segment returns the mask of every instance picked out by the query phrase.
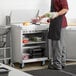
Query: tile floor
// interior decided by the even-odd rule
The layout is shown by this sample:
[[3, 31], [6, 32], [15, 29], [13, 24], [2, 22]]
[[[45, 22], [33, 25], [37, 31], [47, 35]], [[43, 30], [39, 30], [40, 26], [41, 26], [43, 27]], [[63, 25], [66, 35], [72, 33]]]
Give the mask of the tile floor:
[[[15, 64], [15, 68], [20, 69], [18, 70], [24, 71], [35, 70], [40, 69], [47, 68], [48, 64], [48, 62], [45, 62], [47, 63], [43, 66], [41, 66], [41, 62], [35, 62], [33, 63], [29, 63], [25, 64], [25, 66], [21, 69], [18, 63]], [[76, 62], [74, 61], [69, 61], [65, 64], [67, 65], [71, 65], [76, 64]]]

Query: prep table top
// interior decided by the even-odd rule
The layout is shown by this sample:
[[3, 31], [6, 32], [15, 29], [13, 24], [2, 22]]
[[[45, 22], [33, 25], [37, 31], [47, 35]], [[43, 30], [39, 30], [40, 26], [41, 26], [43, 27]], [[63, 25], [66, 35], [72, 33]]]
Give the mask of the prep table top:
[[16, 27], [26, 30], [30, 31], [31, 30], [46, 30], [50, 27], [49, 26], [48, 24], [42, 24], [38, 25], [32, 24], [26, 26], [22, 24], [11, 24], [15, 27]]

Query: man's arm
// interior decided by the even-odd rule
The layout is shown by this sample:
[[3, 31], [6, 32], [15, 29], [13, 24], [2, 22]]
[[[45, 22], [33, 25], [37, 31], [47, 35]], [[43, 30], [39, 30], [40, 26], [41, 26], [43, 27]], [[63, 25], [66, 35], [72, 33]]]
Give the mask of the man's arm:
[[40, 21], [42, 18], [48, 17], [52, 19], [53, 19], [59, 16], [67, 13], [68, 9], [63, 8], [63, 9], [58, 12], [49, 12], [41, 16], [39, 16]]
[[51, 13], [53, 14], [52, 19], [53, 19], [59, 16], [67, 13], [68, 9], [63, 8], [63, 9], [58, 12]]
[[62, 15], [67, 13], [68, 9], [64, 9], [66, 8], [62, 9], [62, 10], [58, 12], [58, 15]]

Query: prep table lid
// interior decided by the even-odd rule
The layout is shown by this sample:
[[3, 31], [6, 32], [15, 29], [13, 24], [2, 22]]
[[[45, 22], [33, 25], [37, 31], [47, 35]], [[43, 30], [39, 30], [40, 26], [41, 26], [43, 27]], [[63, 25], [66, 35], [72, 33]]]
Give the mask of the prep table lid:
[[46, 30], [50, 27], [49, 26], [48, 24], [41, 24], [39, 25], [31, 24], [27, 26], [23, 26], [23, 24], [12, 24], [14, 25], [13, 28], [15, 26], [22, 29], [27, 31], [38, 30]]
[[27, 9], [23, 10], [12, 10], [10, 16], [11, 23], [10, 21], [11, 24], [16, 23], [21, 23], [26, 21], [31, 22], [31, 19], [35, 18], [38, 12], [38, 10], [36, 9]]
[[38, 14], [39, 10], [37, 9], [27, 9], [23, 10], [12, 10], [11, 13], [10, 17], [11, 23], [10, 21], [12, 27], [13, 25], [22, 29], [29, 30], [27, 31], [34, 30], [45, 30], [49, 28], [49, 25], [48, 24], [44, 24], [36, 25], [31, 23], [31, 24], [27, 26], [23, 26], [23, 24], [21, 23], [26, 22], [31, 22], [32, 19], [36, 18], [36, 17]]

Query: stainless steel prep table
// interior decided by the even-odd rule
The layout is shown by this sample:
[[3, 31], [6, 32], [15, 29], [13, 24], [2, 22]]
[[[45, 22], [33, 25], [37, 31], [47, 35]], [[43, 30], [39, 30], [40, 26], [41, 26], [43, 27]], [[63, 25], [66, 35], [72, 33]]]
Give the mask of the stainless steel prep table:
[[[32, 25], [24, 26], [22, 24], [12, 24], [11, 26], [12, 26], [12, 39], [13, 40], [12, 43], [14, 44], [12, 46], [13, 47], [12, 49], [13, 49], [13, 62], [19, 62], [21, 65], [20, 66], [21, 68], [24, 67], [24, 63], [29, 63], [29, 62], [37, 62], [37, 61], [42, 61], [42, 64], [41, 65], [44, 65], [46, 60], [48, 60], [47, 33], [48, 32], [49, 25], [46, 24], [36, 25], [35, 24], [31, 24]], [[23, 59], [23, 54], [29, 53], [28, 54], [32, 54], [27, 52], [27, 49], [33, 51], [33, 50], [38, 50], [38, 49], [40, 50], [42, 47], [45, 54], [44, 54], [44, 56], [37, 57], [37, 55], [34, 55], [34, 57], [31, 58], [27, 58], [27, 57], [30, 57], [28, 56], [26, 57], [26, 55], [25, 56], [27, 59]], [[37, 39], [43, 37], [43, 40], [40, 40], [40, 41], [34, 41], [34, 40], [31, 40], [31, 41], [29, 40], [29, 42], [24, 44], [22, 41], [25, 35], [25, 38], [28, 38], [26, 36], [28, 34], [28, 36], [34, 36], [33, 38], [35, 38], [36, 39], [37, 38]], [[39, 36], [37, 36], [37, 33]], [[24, 46], [24, 45], [26, 45]], [[40, 34], [40, 35], [39, 35]], [[29, 38], [29, 37], [28, 37]], [[45, 49], [44, 49], [45, 48]], [[25, 52], [25, 53], [24, 52]]]

